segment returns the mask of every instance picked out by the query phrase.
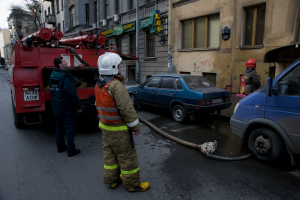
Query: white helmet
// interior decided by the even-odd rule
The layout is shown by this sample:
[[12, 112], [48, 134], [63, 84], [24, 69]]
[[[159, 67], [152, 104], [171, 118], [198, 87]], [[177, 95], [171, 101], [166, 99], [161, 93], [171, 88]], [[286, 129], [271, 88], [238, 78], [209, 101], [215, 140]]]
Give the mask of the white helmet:
[[118, 67], [122, 60], [122, 59], [118, 54], [114, 53], [105, 53], [98, 58], [98, 63], [97, 61], [99, 73], [101, 75], [113, 75], [118, 74]]

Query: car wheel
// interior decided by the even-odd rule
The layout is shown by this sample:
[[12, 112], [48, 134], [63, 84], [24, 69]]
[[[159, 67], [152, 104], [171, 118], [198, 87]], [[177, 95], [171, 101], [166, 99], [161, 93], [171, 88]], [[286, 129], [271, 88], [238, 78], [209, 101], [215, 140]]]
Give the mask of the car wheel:
[[137, 102], [135, 96], [132, 94], [130, 94], [130, 98], [135, 109], [137, 109]]
[[172, 116], [174, 120], [175, 121], [180, 123], [185, 121], [187, 118], [187, 114], [184, 107], [181, 105], [175, 105], [172, 110]]
[[25, 125], [23, 121], [23, 116], [22, 114], [18, 114], [16, 113], [16, 109], [13, 103], [13, 98], [12, 100], [12, 105], [13, 113], [14, 123], [15, 127], [19, 129], [24, 128]]
[[257, 128], [252, 131], [249, 136], [248, 141], [248, 146], [250, 150], [256, 158], [257, 157], [259, 160], [264, 161], [270, 163], [274, 162], [280, 158], [283, 153], [283, 148], [284, 150], [283, 144], [280, 137], [273, 131], [267, 128]]

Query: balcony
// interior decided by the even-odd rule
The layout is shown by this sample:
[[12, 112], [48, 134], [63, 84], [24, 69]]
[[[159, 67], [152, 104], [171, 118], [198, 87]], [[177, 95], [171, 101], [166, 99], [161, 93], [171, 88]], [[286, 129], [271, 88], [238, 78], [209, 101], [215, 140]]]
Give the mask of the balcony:
[[9, 29], [12, 29], [12, 25], [8, 25]]
[[52, 24], [56, 24], [56, 19], [55, 14], [51, 14], [47, 15], [47, 22], [45, 23]]

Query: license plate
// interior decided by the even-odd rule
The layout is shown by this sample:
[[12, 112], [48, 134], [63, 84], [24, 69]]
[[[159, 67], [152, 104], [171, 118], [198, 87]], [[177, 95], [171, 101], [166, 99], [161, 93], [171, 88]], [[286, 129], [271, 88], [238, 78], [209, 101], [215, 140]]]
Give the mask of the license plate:
[[212, 99], [212, 103], [219, 103], [223, 102], [223, 99], [221, 98], [217, 99]]
[[23, 91], [24, 93], [24, 101], [34, 101], [39, 100], [39, 91]]

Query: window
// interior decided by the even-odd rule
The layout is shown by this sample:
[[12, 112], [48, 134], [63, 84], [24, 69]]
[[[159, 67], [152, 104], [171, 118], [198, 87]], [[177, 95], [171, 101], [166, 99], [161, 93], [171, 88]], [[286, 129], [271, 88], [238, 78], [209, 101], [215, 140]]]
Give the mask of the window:
[[146, 87], [150, 87], [157, 88], [158, 83], [160, 82], [160, 78], [158, 77], [154, 77], [156, 78], [153, 78], [145, 84]]
[[60, 12], [59, 7], [59, 0], [56, 0], [56, 4], [57, 12], [58, 14]]
[[54, 4], [55, 3], [51, 2], [51, 6], [52, 14], [55, 14]]
[[64, 4], [63, 3], [64, 0], [61, 0], [61, 10], [63, 11]]
[[128, 80], [135, 80], [135, 74], [136, 66], [132, 65], [134, 66], [130, 65], [128, 67]]
[[170, 89], [174, 90], [174, 79], [172, 78], [163, 78], [161, 83], [159, 87], [159, 88]]
[[107, 20], [109, 17], [109, 0], [105, 0], [105, 16]]
[[94, 2], [94, 23], [97, 23], [97, 2]]
[[176, 78], [176, 89], [179, 90], [183, 90], [183, 87], [180, 79], [178, 78]]
[[61, 31], [61, 26], [59, 22], [57, 26], [59, 31]]
[[136, 0], [129, 0], [129, 9], [135, 9], [136, 7]]
[[203, 76], [215, 86], [216, 86], [216, 73], [203, 73]]
[[135, 34], [131, 34], [130, 37], [130, 55], [135, 56], [136, 56], [136, 35]]
[[151, 34], [150, 31], [147, 31], [146, 36], [147, 34], [146, 38], [147, 40], [146, 53], [147, 57], [155, 57], [155, 34]]
[[117, 5], [116, 14], [120, 14], [122, 11], [122, 0], [117, 0], [116, 3]]
[[265, 23], [265, 16], [266, 6], [264, 5], [248, 8], [245, 9], [244, 14], [245, 21], [244, 22], [244, 46], [262, 46], [263, 44], [264, 27]]
[[118, 53], [121, 53], [122, 51], [122, 38], [120, 37], [118, 38], [116, 38], [116, 44], [118, 51]]
[[219, 47], [219, 41], [220, 23], [219, 14], [215, 15], [212, 15], [193, 19], [182, 21], [182, 49], [193, 49], [202, 48], [200, 49], [207, 48], [215, 48]]
[[44, 13], [45, 17], [45, 23], [47, 20], [47, 11], [45, 9]]
[[76, 7], [72, 6], [69, 11], [70, 13], [70, 28], [74, 27], [75, 25], [75, 8]]
[[85, 13], [86, 21], [86, 25], [89, 25], [89, 4], [85, 4]]
[[287, 95], [298, 96], [300, 95], [299, 91], [300, 87], [300, 65], [299, 65], [296, 67], [281, 79], [278, 84], [279, 86], [279, 94], [283, 95]]
[[48, 14], [49, 16], [51, 12], [50, 11], [50, 7], [48, 7]]

